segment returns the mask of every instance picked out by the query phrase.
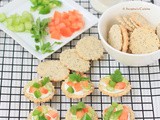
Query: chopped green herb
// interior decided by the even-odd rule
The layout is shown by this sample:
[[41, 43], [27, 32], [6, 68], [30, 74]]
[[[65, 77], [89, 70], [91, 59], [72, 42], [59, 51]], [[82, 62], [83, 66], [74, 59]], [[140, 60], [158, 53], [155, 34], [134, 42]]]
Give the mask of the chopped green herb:
[[85, 108], [85, 104], [83, 102], [79, 102], [77, 105], [77, 110], [83, 110], [81, 109]]
[[41, 51], [42, 54], [53, 52], [51, 43], [50, 42], [46, 42], [46, 44], [44, 40], [45, 40], [45, 36], [49, 34], [47, 33], [46, 29], [48, 25], [48, 21], [49, 23], [50, 19], [46, 19], [40, 20], [40, 19], [39, 17], [33, 25], [31, 30], [32, 36], [35, 40], [36, 43], [38, 43], [40, 44], [35, 46], [36, 50], [37, 51]]
[[86, 113], [82, 118], [81, 120], [92, 120], [92, 118]]
[[82, 110], [84, 107], [85, 109], [85, 104], [83, 102], [79, 102], [77, 105], [73, 105], [70, 109], [70, 112], [74, 115], [76, 115], [76, 112]]
[[117, 82], [115, 82], [111, 80], [110, 79], [109, 84], [111, 87], [115, 87], [116, 83]]
[[118, 68], [114, 73], [110, 75], [112, 81], [117, 82], [115, 83], [122, 82], [123, 78], [122, 74]]
[[74, 90], [70, 85], [67, 89], [68, 92], [70, 93], [74, 93]]
[[32, 86], [35, 88], [40, 88], [41, 86], [39, 83], [35, 82]]
[[46, 77], [42, 80], [41, 81], [42, 86], [43, 86], [50, 82], [50, 81], [49, 77]]
[[40, 111], [36, 109], [35, 109], [32, 114], [34, 116], [42, 114], [41, 113], [41, 111]]
[[36, 98], [40, 98], [41, 96], [41, 92], [38, 90], [37, 89], [34, 93], [34, 94]]
[[88, 80], [90, 79], [87, 77], [83, 77], [79, 74], [73, 73], [69, 75], [69, 80], [72, 81], [76, 81], [78, 82]]
[[112, 120], [118, 120], [118, 119], [121, 115], [123, 110], [118, 110], [120, 111], [117, 111], [113, 113], [112, 114], [110, 118]]
[[119, 105], [116, 103], [112, 103], [112, 104], [108, 109], [104, 116], [104, 120], [110, 120], [110, 118], [112, 114], [114, 111], [114, 109]]
[[74, 115], [76, 115], [77, 110], [77, 106], [76, 105], [72, 105], [71, 109], [70, 107], [70, 112]]
[[39, 120], [47, 120], [44, 115], [44, 114], [40, 116], [39, 115]]

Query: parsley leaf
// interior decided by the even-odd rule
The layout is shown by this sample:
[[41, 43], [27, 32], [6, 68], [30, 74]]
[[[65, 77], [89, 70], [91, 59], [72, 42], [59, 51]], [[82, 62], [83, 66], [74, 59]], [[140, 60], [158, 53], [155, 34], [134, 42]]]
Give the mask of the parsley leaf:
[[117, 83], [122, 81], [123, 79], [122, 73], [121, 73], [119, 69], [117, 69], [117, 71], [116, 69], [114, 73], [110, 75], [112, 81], [113, 81]]
[[76, 115], [76, 112], [81, 110], [86, 107], [84, 103], [82, 102], [80, 102], [76, 105], [74, 105], [70, 108], [70, 112], [74, 115]]
[[79, 74], [76, 74], [75, 72], [69, 75], [69, 80], [72, 81], [77, 81], [78, 82], [88, 80], [90, 79], [88, 77], [84, 77]]
[[47, 27], [50, 20], [51, 19], [46, 19], [40, 20], [40, 19], [39, 17], [33, 25], [31, 30], [32, 36], [37, 44], [38, 43], [40, 44], [35, 46], [36, 50], [37, 51], [41, 51], [42, 54], [53, 52], [51, 43], [47, 42], [45, 44], [45, 36], [49, 34], [47, 33], [46, 29]]

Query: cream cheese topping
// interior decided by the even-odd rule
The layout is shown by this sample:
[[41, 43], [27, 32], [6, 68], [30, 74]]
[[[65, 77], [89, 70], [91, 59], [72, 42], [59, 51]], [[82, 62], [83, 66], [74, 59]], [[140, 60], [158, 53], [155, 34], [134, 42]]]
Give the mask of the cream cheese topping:
[[[43, 99], [51, 95], [53, 93], [49, 91], [47, 94], [42, 94], [40, 98]], [[36, 98], [34, 94], [35, 93], [30, 93], [29, 90], [30, 86], [26, 91], [29, 95], [30, 94], [35, 98]], [[39, 99], [39, 98], [38, 97], [38, 99]]]
[[[72, 94], [79, 95], [83, 95], [84, 93], [84, 91], [82, 91], [76, 92], [74, 88], [72, 89], [74, 89], [74, 93]], [[64, 85], [66, 92], [68, 88], [69, 87], [66, 83], [65, 81], [65, 87]]]
[[123, 88], [122, 90], [118, 90], [116, 89], [112, 91], [110, 91], [106, 89], [107, 85], [105, 82], [101, 81], [100, 84], [100, 85], [104, 87], [104, 91], [108, 92], [109, 93], [119, 93], [123, 91]]

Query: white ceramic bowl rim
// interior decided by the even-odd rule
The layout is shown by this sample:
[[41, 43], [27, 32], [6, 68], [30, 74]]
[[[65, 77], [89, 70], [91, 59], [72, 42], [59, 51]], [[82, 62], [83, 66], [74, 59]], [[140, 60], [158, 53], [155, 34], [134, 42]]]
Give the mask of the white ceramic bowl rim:
[[155, 54], [160, 53], [160, 50], [155, 51], [150, 53], [144, 54], [131, 54], [120, 51], [114, 48], [107, 43], [107, 41], [106, 41], [101, 33], [101, 29], [100, 31], [101, 27], [100, 28], [101, 24], [101, 20], [102, 21], [104, 16], [106, 16], [104, 15], [108, 13], [108, 11], [111, 11], [109, 10], [114, 9], [118, 6], [120, 6], [124, 4], [127, 4], [128, 2], [132, 3], [136, 3], [139, 4], [137, 3], [142, 4], [140, 3], [151, 5], [155, 7], [158, 7], [159, 9], [159, 7], [151, 3], [149, 3], [142, 1], [127, 1], [125, 2], [119, 3], [115, 5], [114, 5], [106, 10], [102, 15], [99, 20], [98, 24], [98, 28], [99, 34], [101, 39], [104, 43], [106, 45], [111, 49], [114, 51], [118, 52], [120, 54], [131, 56], [137, 56], [135, 57], [141, 56], [141, 57], [145, 56], [149, 56]]

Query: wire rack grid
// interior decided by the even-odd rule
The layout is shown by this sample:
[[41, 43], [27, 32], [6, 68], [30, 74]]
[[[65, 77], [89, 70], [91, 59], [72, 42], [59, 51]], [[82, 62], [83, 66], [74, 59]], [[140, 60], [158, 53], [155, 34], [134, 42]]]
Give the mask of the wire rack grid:
[[[155, 63], [150, 66], [140, 67], [132, 67], [124, 66], [113, 59], [105, 52], [103, 59], [91, 63], [91, 67], [88, 73], [87, 73], [96, 87], [94, 93], [81, 100], [87, 104], [91, 105], [96, 111], [98, 113], [99, 119], [102, 119], [102, 111], [114, 101], [116, 101], [130, 106], [135, 112], [136, 120], [160, 120], [160, 113], [159, 115], [160, 107], [159, 103], [160, 97], [160, 61], [156, 61]], [[26, 83], [37, 76], [35, 71], [36, 67], [40, 61], [35, 58], [17, 43], [9, 36], [2, 31], [0, 31], [0, 120], [22, 120], [26, 119], [29, 113], [36, 105], [25, 98], [23, 92], [23, 88]], [[97, 87], [98, 82], [101, 77], [108, 75], [113, 72], [117, 68], [121, 70], [124, 76], [129, 79], [132, 86], [132, 90], [129, 94], [122, 97], [116, 98], [112, 98], [107, 96], [100, 93]], [[62, 92], [60, 87], [61, 83], [56, 83], [55, 86], [57, 92], [53, 99], [45, 104], [49, 105], [55, 108], [59, 111], [61, 119], [65, 119], [65, 114], [71, 105], [76, 103], [79, 101], [66, 98]], [[85, 36], [89, 35], [93, 35], [98, 37], [97, 26], [94, 26], [76, 38], [71, 42], [55, 53], [51, 56], [45, 60], [57, 60], [61, 52], [66, 49], [73, 48], [79, 39]], [[77, 0], [76, 2], [92, 13], [98, 17], [100, 17], [100, 14], [93, 10], [88, 0]], [[10, 0], [0, 0], [0, 6], [7, 4]], [[147, 2], [154, 2], [148, 0]]]

